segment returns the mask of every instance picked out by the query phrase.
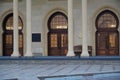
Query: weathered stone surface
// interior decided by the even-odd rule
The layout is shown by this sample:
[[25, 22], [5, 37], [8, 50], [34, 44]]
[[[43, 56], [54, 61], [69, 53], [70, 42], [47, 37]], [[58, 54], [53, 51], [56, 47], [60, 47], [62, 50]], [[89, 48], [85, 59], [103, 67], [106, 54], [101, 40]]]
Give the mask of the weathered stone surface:
[[[95, 60], [97, 61], [89, 60], [10, 60], [12, 61], [6, 60], [2, 61], [1, 59], [0, 64], [0, 76], [1, 80], [8, 79], [28, 80], [40, 80], [37, 77], [49, 77], [45, 80], [68, 80], [78, 80], [79, 77], [81, 79], [79, 80], [110, 80], [111, 77], [111, 80], [120, 80], [120, 61], [118, 60]], [[112, 77], [110, 73], [116, 73]], [[50, 77], [56, 77], [55, 79], [49, 78]], [[107, 74], [109, 75], [104, 75]], [[110, 77], [107, 76], [109, 76], [110, 74]], [[75, 76], [79, 76], [77, 77]], [[76, 77], [76, 79], [74, 78]]]

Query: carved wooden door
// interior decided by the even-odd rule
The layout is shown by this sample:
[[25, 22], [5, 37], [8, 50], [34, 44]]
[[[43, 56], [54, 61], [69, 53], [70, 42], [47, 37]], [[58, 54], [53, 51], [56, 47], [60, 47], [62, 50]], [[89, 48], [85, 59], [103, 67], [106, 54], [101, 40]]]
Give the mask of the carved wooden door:
[[97, 55], [101, 56], [105, 55], [103, 56], [112, 56], [119, 55], [119, 36], [118, 32], [97, 32], [96, 36], [97, 40], [96, 44], [98, 44], [96, 46], [97, 50], [96, 48], [97, 52]]
[[67, 54], [68, 40], [67, 41], [68, 37], [67, 39], [67, 33], [50, 33], [48, 36], [49, 39], [48, 42], [49, 40], [48, 45], [49, 43], [48, 50], [48, 55], [51, 56], [65, 56]]

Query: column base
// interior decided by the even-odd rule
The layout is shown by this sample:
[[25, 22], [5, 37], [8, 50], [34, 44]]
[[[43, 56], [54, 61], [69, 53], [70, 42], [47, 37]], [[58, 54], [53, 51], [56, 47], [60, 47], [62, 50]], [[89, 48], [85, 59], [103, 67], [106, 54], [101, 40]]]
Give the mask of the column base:
[[27, 53], [23, 56], [28, 56], [29, 57], [33, 56], [32, 52], [25, 52]]
[[65, 56], [75, 56], [74, 51], [68, 51], [67, 55]]
[[14, 57], [19, 57], [20, 56], [19, 52], [16, 51], [12, 53], [14, 54], [10, 55]]
[[81, 56], [85, 57], [89, 57], [89, 53], [87, 51], [83, 51], [81, 54]]

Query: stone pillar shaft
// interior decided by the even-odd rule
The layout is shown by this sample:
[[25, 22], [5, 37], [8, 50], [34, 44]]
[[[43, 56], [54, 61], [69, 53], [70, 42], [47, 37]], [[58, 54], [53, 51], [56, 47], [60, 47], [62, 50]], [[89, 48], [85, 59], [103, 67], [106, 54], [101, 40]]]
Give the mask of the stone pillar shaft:
[[73, 38], [73, 0], [68, 0], [68, 51], [67, 56], [75, 56], [73, 48], [73, 41], [74, 43]]
[[19, 52], [19, 46], [18, 43], [19, 45], [18, 41], [19, 37], [18, 32], [19, 32], [18, 27], [18, 0], [13, 0], [13, 28], [14, 26], [13, 31], [13, 54], [10, 56], [19, 56], [20, 55]]
[[26, 21], [27, 19], [26, 23], [27, 21], [26, 32], [26, 52], [25, 56], [32, 56], [32, 49], [31, 51], [32, 47], [31, 49], [32, 45], [31, 47], [32, 42], [32, 38], [31, 27], [31, 0], [26, 0], [26, 12], [27, 10], [26, 15]]
[[87, 45], [88, 47], [87, 42], [87, 0], [82, 0], [82, 52], [81, 56], [89, 56], [88, 52], [88, 48]]

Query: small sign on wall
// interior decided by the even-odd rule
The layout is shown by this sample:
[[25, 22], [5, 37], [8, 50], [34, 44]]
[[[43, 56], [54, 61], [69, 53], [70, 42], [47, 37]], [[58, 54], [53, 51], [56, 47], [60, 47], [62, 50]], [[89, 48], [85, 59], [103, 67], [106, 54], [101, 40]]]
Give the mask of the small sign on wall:
[[41, 33], [32, 33], [32, 42], [41, 42]]

